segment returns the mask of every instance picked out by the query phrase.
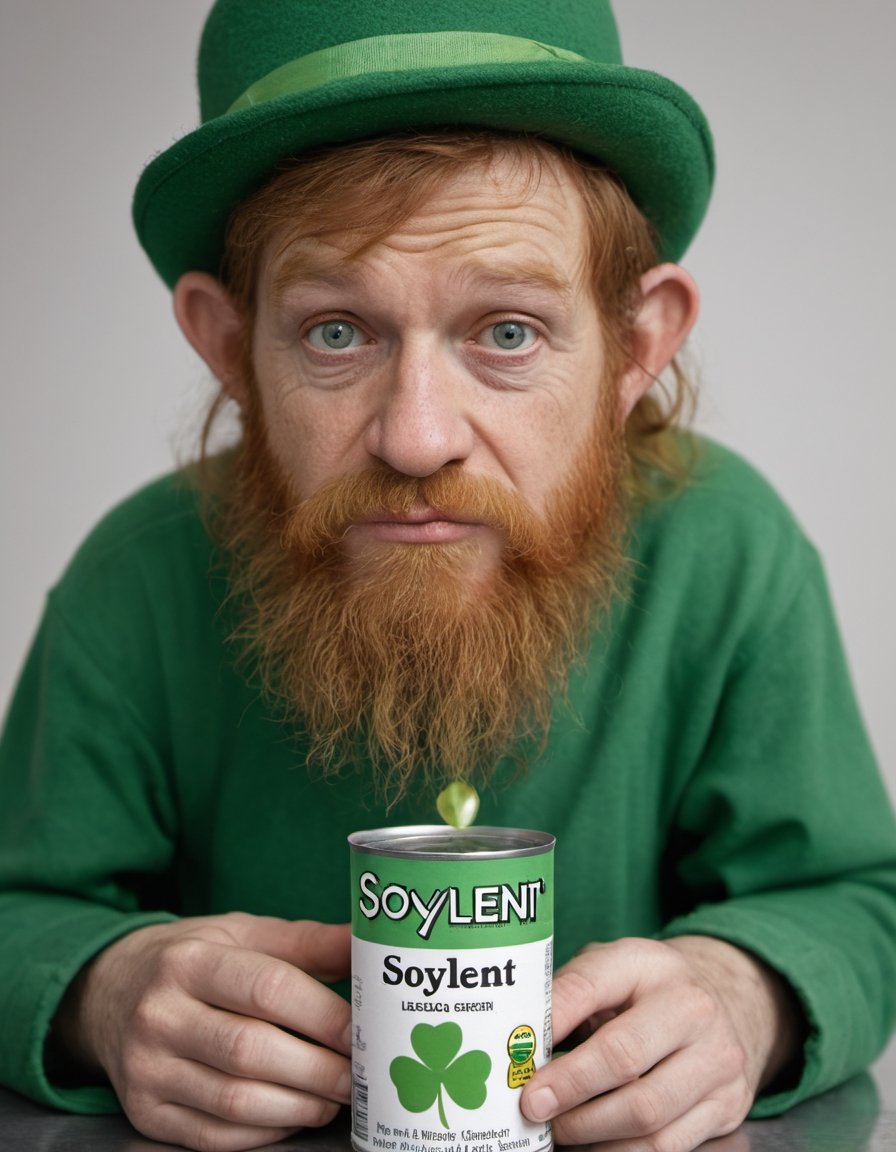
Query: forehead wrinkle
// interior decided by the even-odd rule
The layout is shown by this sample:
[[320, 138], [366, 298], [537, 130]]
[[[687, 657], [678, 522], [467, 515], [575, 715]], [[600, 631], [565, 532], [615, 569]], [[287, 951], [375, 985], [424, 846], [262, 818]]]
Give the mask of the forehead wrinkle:
[[[452, 271], [451, 280], [468, 289], [508, 289], [541, 292], [548, 291], [559, 298], [564, 305], [570, 305], [575, 295], [575, 286], [550, 263], [538, 261], [514, 262], [503, 268], [491, 262], [471, 255]], [[275, 266], [271, 273], [270, 298], [274, 308], [280, 307], [290, 291], [303, 285], [343, 290], [356, 281], [353, 269], [358, 262], [345, 255], [335, 257], [317, 245], [302, 245], [290, 250]]]
[[[495, 252], [496, 237], [484, 238], [478, 235], [479, 229], [473, 226], [460, 251], [451, 262], [450, 281], [472, 288], [530, 290], [534, 292], [549, 292], [560, 299], [563, 306], [571, 306], [577, 293], [586, 283], [586, 262], [581, 252], [567, 273], [549, 259], [534, 255]], [[364, 259], [371, 252], [313, 237], [305, 237], [274, 251], [269, 258], [270, 301], [275, 308], [282, 306], [290, 290], [307, 286], [341, 291], [365, 278]], [[453, 246], [469, 226], [462, 220], [447, 230], [424, 231], [414, 239], [425, 241], [406, 250], [410, 256], [425, 256], [445, 247]], [[399, 238], [408, 238], [406, 232], [384, 238], [372, 247], [374, 253], [378, 247], [388, 251]], [[399, 243], [395, 251], [401, 252], [403, 245]]]

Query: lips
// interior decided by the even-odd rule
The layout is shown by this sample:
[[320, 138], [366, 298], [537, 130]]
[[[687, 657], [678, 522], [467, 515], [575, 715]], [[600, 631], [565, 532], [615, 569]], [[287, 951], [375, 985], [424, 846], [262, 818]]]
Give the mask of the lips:
[[482, 522], [466, 519], [461, 515], [430, 507], [421, 507], [402, 512], [380, 511], [363, 517], [353, 525], [352, 533], [383, 541], [407, 543], [448, 543], [469, 538], [487, 527]]
[[401, 524], [416, 525], [437, 522], [474, 525], [479, 522], [454, 513], [431, 507], [423, 507], [401, 512], [395, 512], [386, 510], [375, 512], [361, 518], [358, 523], [363, 525], [378, 524]]

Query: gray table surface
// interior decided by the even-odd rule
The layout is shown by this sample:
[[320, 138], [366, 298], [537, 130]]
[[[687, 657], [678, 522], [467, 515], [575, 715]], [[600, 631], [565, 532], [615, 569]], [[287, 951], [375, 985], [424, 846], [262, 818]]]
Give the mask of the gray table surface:
[[[783, 1118], [745, 1123], [732, 1135], [703, 1144], [703, 1152], [896, 1152], [896, 1111], [882, 1108], [874, 1080], [864, 1074], [838, 1089], [795, 1108]], [[152, 1142], [138, 1135], [122, 1116], [89, 1117], [68, 1115], [46, 1110], [10, 1092], [0, 1089], [0, 1150], [23, 1152], [146, 1152], [153, 1149], [171, 1151], [172, 1146]], [[287, 1152], [350, 1152], [348, 1116], [342, 1116], [324, 1130], [308, 1130], [289, 1140], [268, 1147]]]

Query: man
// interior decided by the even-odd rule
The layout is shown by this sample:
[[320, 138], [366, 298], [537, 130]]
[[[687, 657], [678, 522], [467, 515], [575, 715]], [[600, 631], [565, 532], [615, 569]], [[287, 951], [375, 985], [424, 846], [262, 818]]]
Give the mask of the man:
[[240, 412], [244, 437], [236, 451], [138, 494], [99, 526], [56, 589], [10, 715], [3, 745], [2, 960], [7, 972], [5, 1080], [45, 1101], [84, 1111], [111, 1107], [110, 1085], [142, 1132], [193, 1147], [245, 1148], [327, 1121], [350, 1096], [349, 1008], [326, 984], [348, 974], [345, 834], [362, 826], [432, 820], [438, 788], [457, 777], [481, 788], [483, 822], [542, 827], [559, 835], [554, 1036], [571, 1048], [527, 1085], [520, 1106], [531, 1119], [553, 1118], [558, 1142], [687, 1148], [737, 1125], [750, 1107], [775, 1111], [863, 1066], [885, 1040], [893, 1015], [896, 835], [850, 692], [815, 555], [771, 492], [739, 461], [676, 431], [650, 387], [674, 360], [697, 315], [696, 287], [676, 263], [701, 219], [711, 183], [711, 144], [698, 108], [670, 82], [620, 67], [611, 14], [604, 6], [542, 4], [357, 7], [349, 14], [283, 0], [218, 0], [206, 27], [200, 72], [205, 124], [146, 169], [134, 208], [140, 239], [173, 292], [178, 322]]

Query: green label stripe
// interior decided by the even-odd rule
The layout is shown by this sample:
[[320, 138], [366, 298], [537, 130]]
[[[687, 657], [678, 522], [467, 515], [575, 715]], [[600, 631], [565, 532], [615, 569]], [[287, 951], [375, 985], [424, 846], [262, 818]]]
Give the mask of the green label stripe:
[[385, 856], [356, 850], [352, 852], [352, 930], [357, 938], [382, 945], [455, 950], [533, 943], [553, 935], [553, 852], [508, 859], [467, 859], [440, 861]]

